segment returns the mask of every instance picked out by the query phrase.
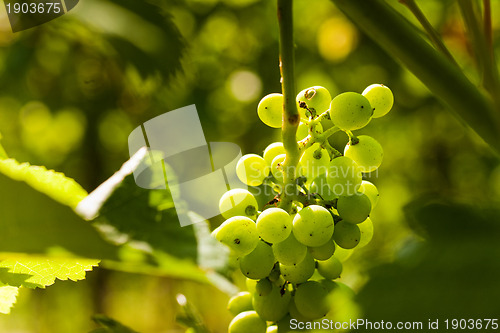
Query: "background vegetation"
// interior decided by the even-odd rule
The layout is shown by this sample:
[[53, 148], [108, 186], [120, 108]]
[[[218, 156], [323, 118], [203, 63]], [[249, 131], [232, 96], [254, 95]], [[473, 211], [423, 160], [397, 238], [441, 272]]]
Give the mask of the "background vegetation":
[[[195, 103], [208, 141], [227, 141], [239, 144], [244, 153], [262, 152], [268, 143], [280, 140], [280, 132], [259, 122], [255, 109], [262, 95], [280, 91], [276, 5], [272, 0], [191, 0], [181, 1], [83, 0], [70, 14], [28, 31], [12, 34], [5, 12], [0, 8], [0, 129], [2, 144], [10, 157], [60, 171], [79, 182], [89, 193], [115, 172], [129, 158], [127, 136], [139, 124], [164, 112]], [[479, 318], [498, 315], [498, 265], [498, 209], [500, 202], [500, 168], [496, 154], [473, 132], [461, 123], [414, 75], [368, 37], [329, 0], [295, 2], [296, 75], [298, 90], [314, 85], [326, 86], [333, 96], [344, 91], [361, 91], [371, 83], [382, 83], [392, 88], [396, 105], [387, 116], [372, 122], [359, 133], [371, 133], [385, 148], [384, 162], [376, 175], [369, 175], [380, 191], [381, 199], [372, 217], [376, 229], [372, 244], [354, 254], [346, 263], [341, 281], [359, 293], [359, 316], [379, 320], [426, 320], [435, 316], [454, 318]], [[46, 289], [22, 289], [11, 315], [0, 315], [0, 332], [87, 332], [97, 326], [89, 317], [101, 312], [140, 332], [182, 332], [186, 329], [175, 320], [185, 310], [175, 301], [178, 293], [184, 294], [213, 332], [224, 332], [231, 318], [226, 309], [228, 295], [205, 281], [173, 272], [131, 269], [121, 265], [103, 264], [80, 282], [58, 282]], [[471, 82], [479, 86], [481, 78], [476, 69], [474, 51], [455, 1], [426, 0], [418, 2]], [[43, 199], [21, 197], [11, 182], [0, 188], [0, 202], [16, 196], [14, 206], [0, 208], [0, 224], [9, 232], [8, 219], [24, 209], [31, 210], [33, 219], [48, 213]], [[392, 7], [420, 28], [408, 9], [397, 1], [388, 1]], [[493, 0], [493, 31], [500, 29], [500, 2]], [[331, 139], [332, 145], [341, 149], [348, 139], [340, 133]], [[494, 34], [495, 53], [500, 55], [500, 39]], [[37, 236], [42, 238], [59, 230], [42, 230]], [[169, 237], [156, 241], [165, 247]], [[177, 229], [159, 228], [164, 232], [177, 232]], [[165, 221], [175, 225], [175, 216]], [[178, 253], [185, 250], [176, 242]], [[2, 247], [3, 253], [15, 251]], [[222, 222], [215, 217], [213, 225]]]

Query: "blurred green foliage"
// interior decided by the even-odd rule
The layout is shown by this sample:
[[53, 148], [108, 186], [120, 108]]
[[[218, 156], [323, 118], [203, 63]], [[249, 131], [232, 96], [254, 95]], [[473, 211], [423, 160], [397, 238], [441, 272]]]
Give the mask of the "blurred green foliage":
[[[10, 157], [55, 169], [77, 180], [89, 192], [106, 179], [128, 158], [127, 136], [133, 128], [161, 113], [195, 103], [208, 141], [230, 141], [240, 145], [244, 153], [261, 152], [270, 143], [281, 139], [279, 130], [268, 128], [257, 119], [256, 106], [262, 95], [280, 91], [278, 60], [278, 35], [274, 0], [168, 0], [135, 1], [84, 0], [69, 14], [34, 29], [12, 34], [2, 6], [0, 10], [0, 130], [3, 146]], [[473, 212], [459, 225], [455, 225], [453, 215], [435, 213], [418, 217], [424, 224], [446, 222], [425, 251], [418, 249], [428, 235], [412, 231], [402, 208], [418, 197], [443, 197], [452, 202], [464, 203], [476, 210], [500, 205], [500, 164], [483, 142], [458, 122], [416, 78], [365, 36], [327, 0], [295, 2], [296, 73], [298, 91], [313, 85], [326, 86], [333, 96], [344, 91], [361, 91], [371, 83], [384, 83], [394, 91], [396, 105], [389, 115], [373, 121], [359, 133], [374, 136], [385, 149], [384, 161], [378, 172], [367, 177], [379, 188], [381, 199], [372, 217], [375, 227], [373, 243], [356, 253], [345, 263], [342, 281], [357, 291], [361, 290], [360, 301], [371, 308], [368, 314], [377, 320], [384, 308], [372, 300], [390, 295], [395, 309], [401, 300], [389, 289], [378, 289], [389, 277], [395, 280], [429, 278], [451, 261], [447, 251], [438, 262], [432, 254], [448, 247], [469, 253], [466, 262], [473, 266], [474, 257], [482, 257], [481, 266], [468, 274], [499, 274], [498, 269], [482, 256], [493, 244], [483, 250], [481, 240], [492, 242], [481, 227], [468, 229], [467, 249], [452, 239], [465, 233], [452, 230], [482, 221]], [[198, 310], [206, 325], [214, 332], [224, 332], [230, 319], [225, 307], [228, 296], [212, 287], [194, 282], [99, 269], [88, 274], [88, 280], [78, 283], [62, 282], [46, 290], [22, 293], [12, 315], [0, 317], [0, 331], [39, 332], [86, 332], [96, 327], [89, 318], [93, 313], [104, 313], [139, 332], [184, 331], [175, 319], [179, 309], [174, 296], [181, 291]], [[456, 4], [452, 1], [428, 0], [420, 4], [469, 78], [478, 83], [470, 50]], [[435, 295], [443, 285], [468, 271], [463, 263], [457, 266], [456, 275], [443, 275], [437, 283], [428, 282], [424, 295]], [[28, 215], [50, 216], [51, 206], [42, 198], [31, 196]], [[1, 193], [28, 193], [26, 189], [15, 188], [16, 184], [1, 179]], [[346, 135], [338, 134], [331, 138], [332, 145], [341, 151], [347, 140]], [[414, 18], [395, 0], [391, 4], [412, 22]], [[390, 264], [396, 260], [403, 265], [418, 265], [402, 271]], [[458, 279], [457, 288], [480, 281]], [[500, 29], [500, 17], [493, 15], [494, 31]], [[500, 13], [500, 2], [492, 1], [493, 13]], [[457, 298], [451, 295], [450, 303], [435, 303], [450, 307]], [[13, 214], [6, 204], [0, 214]], [[497, 36], [494, 45], [499, 52], [500, 42]], [[489, 219], [498, 223], [498, 215]]]

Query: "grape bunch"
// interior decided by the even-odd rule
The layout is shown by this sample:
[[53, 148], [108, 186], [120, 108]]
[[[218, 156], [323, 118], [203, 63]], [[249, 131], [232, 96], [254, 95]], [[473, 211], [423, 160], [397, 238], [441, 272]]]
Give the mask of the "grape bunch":
[[[383, 157], [383, 149], [376, 139], [366, 135], [355, 136], [351, 132], [365, 126], [374, 118], [382, 117], [390, 111], [394, 101], [390, 88], [380, 84], [372, 84], [361, 93], [345, 92], [333, 98], [325, 87], [315, 86], [301, 91], [295, 98], [301, 121], [296, 133], [299, 155], [297, 165], [293, 166], [295, 176], [292, 191], [284, 185], [284, 166], [289, 155], [282, 142], [271, 143], [264, 151], [262, 156], [255, 154], [244, 155], [237, 163], [236, 172], [239, 179], [248, 186], [273, 188], [275, 198], [260, 208], [256, 197], [247, 189], [231, 189], [222, 196], [219, 203], [220, 212], [226, 220], [212, 232], [216, 239], [227, 246], [237, 258], [241, 272], [247, 279], [247, 291], [242, 292], [230, 299], [228, 306], [231, 313], [235, 315], [229, 326], [229, 333], [256, 333], [275, 332], [293, 318], [302, 321], [318, 320], [330, 312], [331, 302], [327, 295], [341, 284], [333, 281], [341, 276], [343, 263], [354, 249], [362, 247], [369, 243], [373, 235], [373, 225], [369, 215], [378, 202], [379, 193], [376, 186], [363, 178], [363, 174], [376, 170], [381, 164]], [[283, 95], [276, 93], [263, 97], [258, 106], [258, 116], [268, 126], [278, 128], [282, 126]], [[327, 138], [337, 131], [344, 131], [350, 138], [342, 154], [331, 146]], [[280, 202], [284, 195], [291, 196], [291, 204], [284, 208]]]

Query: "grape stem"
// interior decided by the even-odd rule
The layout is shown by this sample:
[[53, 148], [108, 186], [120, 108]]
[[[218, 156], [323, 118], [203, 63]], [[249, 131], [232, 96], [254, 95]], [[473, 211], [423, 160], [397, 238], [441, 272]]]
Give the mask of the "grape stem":
[[297, 193], [297, 189], [295, 181], [295, 175], [300, 156], [299, 146], [296, 140], [296, 134], [300, 119], [295, 100], [296, 93], [295, 89], [294, 66], [293, 18], [293, 0], [277, 0], [277, 9], [279, 28], [279, 37], [280, 47], [279, 51], [281, 80], [283, 99], [283, 104], [282, 139], [286, 155], [283, 165], [284, 183], [280, 206], [283, 210], [290, 211], [292, 207], [292, 202]]

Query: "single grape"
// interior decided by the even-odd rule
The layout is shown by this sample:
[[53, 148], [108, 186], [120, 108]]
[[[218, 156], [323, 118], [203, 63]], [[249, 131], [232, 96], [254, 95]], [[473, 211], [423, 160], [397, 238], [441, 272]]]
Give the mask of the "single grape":
[[252, 296], [250, 292], [243, 291], [232, 297], [230, 299], [228, 303], [228, 310], [235, 316], [241, 312], [253, 310], [252, 301]]
[[274, 142], [266, 147], [265, 151], [264, 149], [263, 157], [269, 166], [271, 166], [273, 159], [277, 156], [283, 154], [285, 154], [285, 150], [282, 142]]
[[309, 247], [308, 249], [313, 258], [317, 260], [327, 260], [334, 254], [336, 246], [332, 239], [328, 241], [324, 245], [317, 247]]
[[228, 333], [266, 333], [267, 327], [266, 322], [262, 319], [260, 317], [255, 311], [246, 311], [239, 314], [230, 322], [229, 326]]
[[369, 215], [371, 211], [371, 203], [367, 195], [362, 193], [358, 193], [351, 196], [342, 196], [338, 199], [337, 204], [337, 209], [343, 221], [355, 224], [360, 223], [366, 220]]
[[244, 256], [239, 259], [241, 272], [247, 277], [253, 279], [263, 279], [269, 275], [274, 266], [275, 260], [271, 246], [266, 243], [262, 241], [259, 241], [255, 249], [248, 255]]
[[309, 179], [313, 179], [317, 177], [322, 174], [326, 174], [330, 161], [330, 157], [326, 149], [321, 148], [319, 143], [312, 144], [312, 146], [305, 150], [301, 157], [299, 162], [299, 166], [301, 169], [301, 174]]
[[212, 232], [216, 239], [227, 246], [239, 256], [243, 256], [249, 254], [256, 248], [259, 238], [255, 222], [249, 218], [241, 216], [236, 216], [228, 219]]
[[232, 189], [225, 193], [221, 198], [219, 202], [219, 209], [223, 217], [227, 219], [236, 216], [242, 216], [253, 217], [257, 214], [258, 206], [257, 202], [255, 198], [252, 193], [247, 190], [243, 189]]
[[352, 195], [356, 193], [362, 181], [362, 173], [355, 161], [345, 156], [342, 156], [335, 158], [330, 162], [327, 175], [327, 181], [331, 191], [336, 196], [342, 196]]
[[372, 183], [368, 181], [364, 180], [363, 180], [358, 190], [361, 193], [365, 193], [363, 194], [367, 195], [370, 200], [372, 209], [373, 210], [377, 204], [379, 199], [379, 193], [377, 187]]
[[271, 172], [272, 174], [278, 181], [283, 182], [283, 172], [282, 165], [286, 157], [286, 154], [280, 154], [274, 158], [271, 164]]
[[309, 188], [311, 194], [312, 193], [316, 193], [320, 195], [324, 200], [332, 200], [338, 197], [333, 193], [328, 184], [327, 178], [327, 174], [321, 174], [313, 180]]
[[304, 208], [299, 212], [298, 212], [293, 221], [293, 233], [296, 239], [301, 243], [307, 246], [315, 247], [323, 245], [331, 239], [334, 231], [334, 221], [329, 211], [324, 207], [317, 205], [311, 205]]
[[330, 106], [330, 116], [333, 123], [342, 130], [355, 130], [363, 127], [367, 125], [371, 119], [372, 109], [368, 100], [361, 94], [353, 92], [346, 92], [341, 94], [340, 94], [333, 99]]
[[260, 296], [265, 296], [269, 294], [272, 290], [273, 285], [271, 281], [269, 279], [265, 278], [260, 280], [259, 280], [256, 285], [256, 293]]
[[317, 267], [318, 272], [325, 278], [327, 279], [331, 279], [331, 280], [339, 278], [343, 268], [342, 264], [334, 255], [327, 260], [325, 261], [319, 261]]
[[354, 160], [361, 170], [366, 173], [371, 172], [375, 170], [381, 165], [383, 158], [383, 149], [379, 142], [373, 138], [365, 135], [361, 135], [356, 138], [360, 141], [353, 145], [350, 141], [346, 146], [344, 151], [344, 155]]
[[[298, 141], [302, 140], [308, 136], [309, 134], [309, 125], [303, 122], [300, 122], [296, 134], [296, 140]], [[315, 127], [314, 131], [318, 134], [322, 133], [323, 131], [323, 127], [320, 122]]]
[[288, 305], [291, 299], [291, 293], [287, 284], [284, 288], [276, 286], [274, 286], [269, 294], [264, 296], [260, 296], [257, 294], [253, 294], [253, 306], [255, 310], [263, 320], [270, 321], [278, 321], [286, 315], [288, 311]]
[[315, 266], [315, 262], [312, 256], [308, 252], [303, 260], [297, 264], [293, 265], [285, 265], [280, 262], [280, 270], [282, 275], [285, 280], [295, 284], [302, 283], [306, 281], [314, 274]]
[[296, 264], [300, 262], [305, 258], [307, 251], [307, 247], [301, 243], [297, 241], [297, 240], [292, 232], [287, 239], [281, 242], [272, 245], [274, 255], [277, 260], [281, 263], [288, 265], [292, 265]]
[[257, 109], [260, 120], [265, 124], [271, 127], [276, 128], [281, 128], [282, 124], [283, 95], [278, 93], [272, 93], [262, 98], [258, 105]]
[[300, 107], [300, 102], [305, 102], [308, 108], [310, 109], [314, 108], [316, 115], [319, 115], [329, 109], [332, 99], [330, 93], [326, 88], [319, 86], [314, 86], [303, 90], [296, 96], [297, 107], [299, 111], [301, 118], [307, 119], [306, 113], [305, 109]]
[[381, 117], [387, 114], [391, 109], [393, 105], [394, 101], [394, 97], [391, 90], [388, 87], [381, 84], [372, 84], [365, 89], [362, 93], [368, 100], [373, 109], [373, 113], [372, 117], [377, 118]]
[[352, 224], [344, 221], [339, 221], [335, 226], [335, 231], [333, 237], [336, 244], [340, 247], [346, 249], [351, 249], [357, 246], [360, 241], [360, 229], [356, 224]]
[[242, 156], [238, 162], [236, 168], [236, 172], [238, 177], [241, 181], [247, 185], [252, 186], [259, 186], [268, 175], [270, 170], [269, 167], [265, 161], [261, 156], [254, 154], [247, 154]]
[[314, 281], [308, 281], [296, 287], [294, 298], [295, 304], [299, 313], [308, 318], [312, 319], [318, 319], [325, 316], [330, 311], [330, 305], [328, 299], [328, 291], [320, 282]]
[[372, 219], [368, 218], [363, 222], [359, 224], [358, 223], [359, 230], [360, 228], [361, 237], [360, 241], [358, 245], [359, 248], [366, 246], [372, 239], [373, 237], [373, 224]]
[[289, 214], [284, 210], [280, 208], [268, 208], [262, 212], [259, 216], [257, 220], [257, 229], [260, 237], [267, 242], [272, 243], [278, 243], [283, 241], [288, 238], [288, 237], [292, 231], [292, 220]]

